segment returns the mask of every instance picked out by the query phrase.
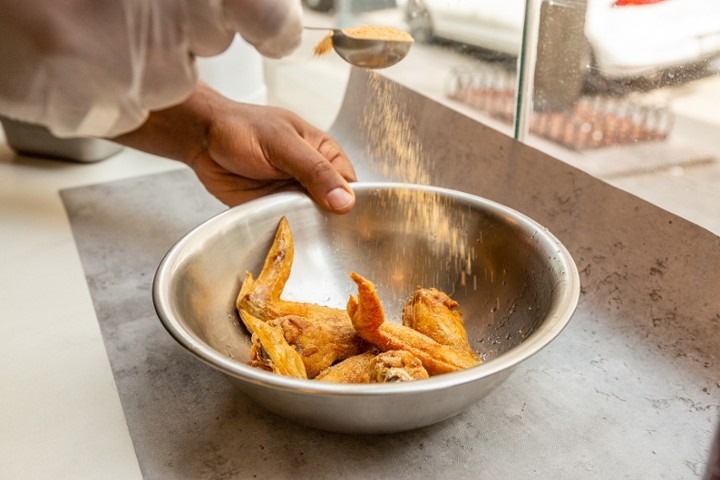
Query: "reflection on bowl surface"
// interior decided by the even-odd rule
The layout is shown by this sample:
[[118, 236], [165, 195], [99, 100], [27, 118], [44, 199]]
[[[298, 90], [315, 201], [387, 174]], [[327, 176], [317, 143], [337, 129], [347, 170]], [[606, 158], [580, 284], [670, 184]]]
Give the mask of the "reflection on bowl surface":
[[[170, 250], [158, 268], [153, 288], [154, 305], [164, 326], [175, 339], [197, 357], [223, 373], [248, 396], [267, 409], [302, 424], [327, 430], [351, 433], [388, 433], [416, 428], [444, 420], [470, 407], [506, 378], [515, 366], [551, 342], [569, 322], [579, 297], [579, 281], [576, 267], [563, 245], [542, 226], [518, 212], [482, 198], [450, 190], [406, 184], [354, 183], [357, 202], [352, 212], [339, 216], [325, 212], [301, 193], [279, 193], [228, 210], [192, 230]], [[356, 287], [348, 275], [354, 270], [375, 283], [389, 321], [399, 321], [402, 306], [418, 285], [441, 289], [460, 303], [470, 343], [485, 361], [481, 366], [412, 382], [352, 385], [288, 378], [245, 365], [249, 358], [250, 340], [236, 313], [235, 300], [246, 271], [258, 275], [282, 215], [288, 219], [295, 241], [295, 260], [282, 298], [343, 308]]]

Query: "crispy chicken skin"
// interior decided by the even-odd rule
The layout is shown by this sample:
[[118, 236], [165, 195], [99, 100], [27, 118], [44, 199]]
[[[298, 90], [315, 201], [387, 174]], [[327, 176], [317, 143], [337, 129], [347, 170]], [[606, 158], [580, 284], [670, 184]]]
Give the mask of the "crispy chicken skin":
[[447, 373], [471, 367], [480, 363], [476, 355], [461, 351], [439, 343], [429, 337], [406, 326], [385, 321], [384, 314], [382, 307], [373, 284], [353, 271], [351, 277], [358, 287], [358, 297], [351, 296], [347, 305], [347, 311], [358, 334], [365, 340], [383, 351], [394, 350], [405, 350], [417, 357], [430, 375]]
[[250, 364], [256, 367], [268, 370], [278, 374], [304, 379], [308, 378], [303, 360], [296, 350], [285, 339], [282, 328], [274, 322], [263, 322], [248, 312], [241, 310], [241, 319], [252, 335], [251, 359]]
[[301, 357], [306, 369], [308, 378], [312, 379], [329, 366], [339, 361], [366, 351], [369, 347], [355, 332], [346, 316], [343, 322], [338, 321], [338, 317], [328, 317], [289, 315], [285, 315], [269, 322], [279, 326], [282, 330], [287, 343], [293, 346]]
[[417, 380], [428, 378], [429, 376], [421, 361], [409, 352], [400, 350], [393, 350], [385, 352], [380, 352], [373, 350], [349, 358], [321, 372], [315, 379], [321, 381], [341, 383], [385, 383]]
[[424, 288], [418, 287], [403, 309], [403, 325], [422, 333], [439, 343], [453, 348], [460, 352], [464, 352], [477, 358], [476, 354], [469, 344], [461, 312], [457, 311], [458, 303], [443, 292], [434, 288]]
[[341, 383], [370, 383], [370, 366], [378, 351], [371, 350], [361, 354], [350, 357], [338, 363], [327, 368], [314, 378], [315, 380], [328, 382]]
[[429, 378], [429, 374], [420, 360], [411, 353], [403, 350], [390, 350], [376, 355], [370, 365], [370, 379], [371, 383], [381, 383], [400, 382], [424, 379]]
[[239, 311], [244, 311], [265, 322], [272, 322], [282, 329], [285, 339], [298, 353], [304, 362], [308, 378], [313, 378], [324, 369], [337, 362], [368, 350], [369, 346], [357, 335], [345, 310], [332, 308], [310, 303], [284, 301], [280, 297], [289, 277], [294, 254], [294, 241], [287, 221], [284, 216], [280, 222], [273, 243], [267, 256], [262, 271], [256, 280], [247, 273], [236, 302]]
[[273, 242], [268, 252], [261, 272], [257, 280], [253, 279], [252, 275], [247, 272], [236, 301], [237, 310], [245, 310], [261, 320], [266, 320], [283, 316], [278, 310], [281, 295], [289, 277], [294, 256], [294, 241], [286, 218], [282, 217], [277, 228]]

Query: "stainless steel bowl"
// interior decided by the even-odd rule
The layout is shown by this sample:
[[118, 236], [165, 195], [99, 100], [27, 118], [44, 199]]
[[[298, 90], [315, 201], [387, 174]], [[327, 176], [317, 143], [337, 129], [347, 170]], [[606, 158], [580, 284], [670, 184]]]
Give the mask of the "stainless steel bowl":
[[[509, 208], [476, 196], [439, 188], [399, 184], [353, 184], [358, 203], [350, 214], [339, 216], [327, 213], [300, 192], [275, 194], [225, 211], [189, 232], [168, 253], [157, 269], [152, 295], [157, 313], [168, 332], [194, 356], [225, 374], [245, 394], [270, 411], [315, 428], [350, 433], [388, 433], [412, 429], [444, 420], [470, 407], [509, 376], [513, 368], [550, 343], [570, 321], [580, 295], [577, 268], [563, 245], [541, 225]], [[281, 216], [286, 215], [295, 239], [295, 260], [283, 298], [343, 308], [356, 287], [348, 276], [354, 270], [375, 283], [389, 319], [398, 320], [402, 305], [417, 285], [438, 287], [460, 303], [471, 343], [486, 360], [481, 366], [407, 383], [352, 385], [295, 379], [269, 373], [246, 365], [250, 342], [235, 310], [235, 299], [246, 270], [258, 275]], [[469, 247], [464, 252], [457, 248], [460, 243]]]

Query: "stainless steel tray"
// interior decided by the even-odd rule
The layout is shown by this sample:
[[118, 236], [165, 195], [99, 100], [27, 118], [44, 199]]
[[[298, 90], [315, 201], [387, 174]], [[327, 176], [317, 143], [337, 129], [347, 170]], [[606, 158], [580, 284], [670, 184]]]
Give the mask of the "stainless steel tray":
[[96, 162], [107, 158], [117, 153], [124, 148], [120, 145], [107, 140], [92, 138], [60, 138], [55, 136], [46, 128], [40, 125], [26, 123], [0, 116], [0, 121], [3, 127], [8, 145], [20, 155], [37, 156], [86, 163]]

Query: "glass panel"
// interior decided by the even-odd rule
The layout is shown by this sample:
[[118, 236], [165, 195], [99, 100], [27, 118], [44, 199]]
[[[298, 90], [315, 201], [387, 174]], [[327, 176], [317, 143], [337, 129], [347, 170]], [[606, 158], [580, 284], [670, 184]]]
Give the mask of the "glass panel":
[[539, 1], [538, 39], [532, 110], [528, 123], [528, 143], [615, 185], [720, 234], [720, 143], [717, 139], [720, 123], [720, 62], [720, 2], [711, 0], [587, 0]]

